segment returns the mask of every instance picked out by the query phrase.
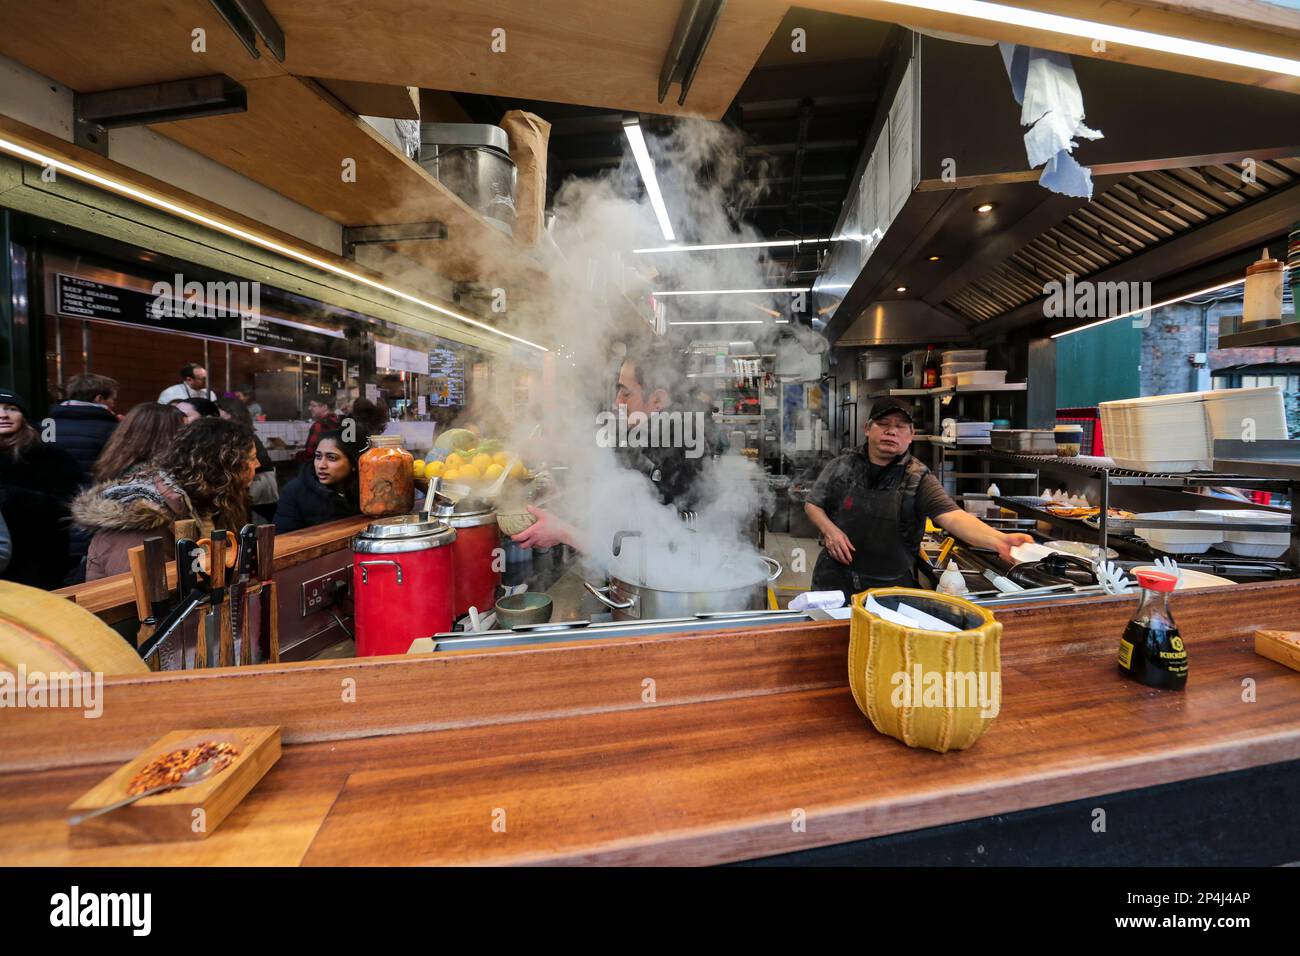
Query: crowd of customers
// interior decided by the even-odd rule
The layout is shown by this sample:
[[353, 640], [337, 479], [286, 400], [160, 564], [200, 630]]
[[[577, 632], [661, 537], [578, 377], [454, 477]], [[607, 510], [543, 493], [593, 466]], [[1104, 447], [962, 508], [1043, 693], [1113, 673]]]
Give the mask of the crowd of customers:
[[261, 412], [248, 385], [219, 397], [208, 387], [206, 369], [190, 364], [181, 370], [181, 383], [164, 390], [157, 401], [137, 404], [121, 416], [116, 409], [118, 382], [89, 372], [67, 380], [63, 399], [42, 415], [18, 392], [0, 388], [0, 578], [49, 590], [128, 571], [128, 551], [154, 535], [173, 543], [175, 523], [190, 518], [204, 536], [216, 528], [236, 530], [249, 522], [274, 523], [280, 533], [359, 514], [358, 463], [370, 435], [388, 425], [388, 410], [380, 403], [358, 398], [343, 417], [327, 395], [311, 395], [308, 407], [312, 423], [306, 446], [295, 458], [299, 472], [280, 489], [271, 454], [253, 427]]

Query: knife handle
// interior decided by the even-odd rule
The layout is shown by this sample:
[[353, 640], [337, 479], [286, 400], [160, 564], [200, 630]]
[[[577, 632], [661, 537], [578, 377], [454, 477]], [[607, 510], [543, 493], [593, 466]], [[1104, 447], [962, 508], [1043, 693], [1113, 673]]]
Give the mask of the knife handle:
[[206, 668], [208, 659], [207, 650], [207, 624], [208, 616], [213, 613], [211, 605], [201, 610], [198, 616], [198, 627], [195, 646], [194, 661], [194, 669]]

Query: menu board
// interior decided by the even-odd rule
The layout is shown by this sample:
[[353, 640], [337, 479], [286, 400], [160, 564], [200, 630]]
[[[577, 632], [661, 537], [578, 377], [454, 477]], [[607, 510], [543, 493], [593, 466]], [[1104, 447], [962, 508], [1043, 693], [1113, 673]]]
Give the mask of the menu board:
[[55, 276], [55, 310], [58, 315], [77, 318], [116, 322], [165, 330], [240, 341], [241, 315], [237, 309], [214, 308], [201, 301], [187, 302], [169, 297], [165, 299], [150, 292], [120, 287], [61, 273]]
[[465, 393], [465, 374], [464, 361], [456, 350], [446, 348], [435, 348], [428, 353], [428, 374], [434, 379], [429, 399], [432, 404], [440, 406], [463, 406]]

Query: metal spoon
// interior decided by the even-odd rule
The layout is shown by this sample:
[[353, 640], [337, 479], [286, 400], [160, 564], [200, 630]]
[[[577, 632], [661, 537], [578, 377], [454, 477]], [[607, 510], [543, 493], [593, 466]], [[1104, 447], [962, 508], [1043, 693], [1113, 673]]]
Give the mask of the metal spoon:
[[218, 760], [210, 759], [186, 772], [179, 781], [152, 788], [109, 805], [69, 818], [68, 823], [72, 826], [78, 825], [88, 819], [99, 816], [165, 790], [188, 787], [201, 783], [217, 769]]

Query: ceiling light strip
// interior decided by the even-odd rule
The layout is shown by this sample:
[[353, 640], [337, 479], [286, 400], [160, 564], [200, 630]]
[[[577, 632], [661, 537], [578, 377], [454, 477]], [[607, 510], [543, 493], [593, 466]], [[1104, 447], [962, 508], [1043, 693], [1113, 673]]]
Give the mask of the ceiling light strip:
[[791, 294], [811, 291], [811, 287], [782, 287], [778, 288], [736, 289], [704, 290], [687, 290], [655, 291], [650, 294], [656, 297], [708, 295], [747, 294], [780, 293], [787, 293]]
[[639, 120], [633, 118], [625, 121], [623, 128], [639, 170], [654, 212], [658, 220], [664, 239], [669, 242], [674, 242], [675, 236], [657, 180], [653, 162], [649, 154]]
[[632, 249], [634, 254], [694, 252], [777, 247], [782, 247], [828, 243], [832, 241], [829, 237], [808, 239], [753, 241], [740, 241], [725, 243], [695, 244], [691, 245], [681, 244], [660, 247]]
[[1072, 329], [1051, 335], [1052, 340], [1065, 336], [1100, 326], [1166, 306], [1179, 303], [1198, 296], [1243, 284], [1246, 280], [1242, 278], [1198, 290], [1139, 309], [1129, 311], [1115, 316], [1109, 317]]
[[544, 346], [511, 334], [323, 259], [311, 255], [254, 232], [243, 229], [163, 197], [77, 165], [23, 146], [0, 136], [0, 150], [26, 160], [58, 171], [257, 246], [322, 270], [354, 281], [482, 330], [543, 352], [550, 351]]
[[1251, 51], [1050, 13], [980, 0], [884, 0], [891, 5], [913, 8], [1023, 27], [1092, 40], [1097, 40], [1286, 75], [1300, 77], [1300, 61]]

